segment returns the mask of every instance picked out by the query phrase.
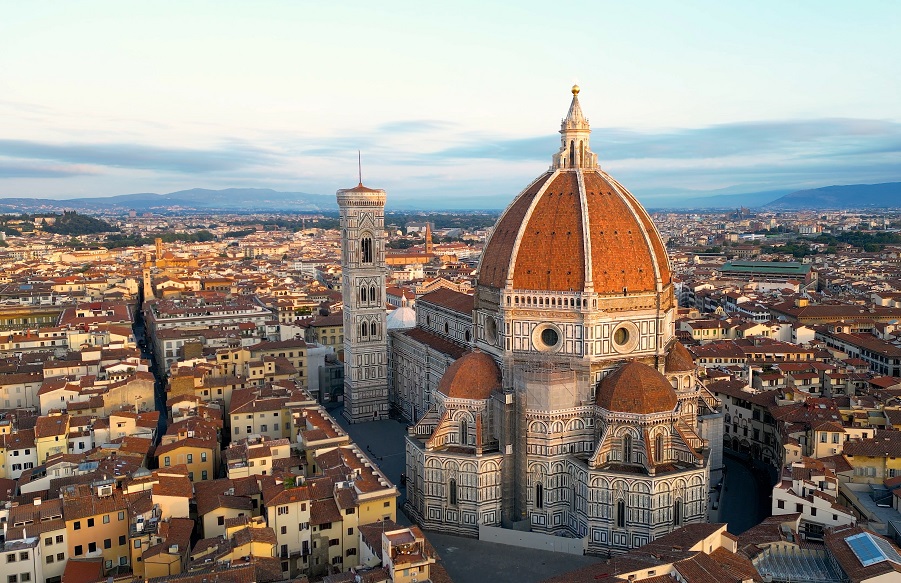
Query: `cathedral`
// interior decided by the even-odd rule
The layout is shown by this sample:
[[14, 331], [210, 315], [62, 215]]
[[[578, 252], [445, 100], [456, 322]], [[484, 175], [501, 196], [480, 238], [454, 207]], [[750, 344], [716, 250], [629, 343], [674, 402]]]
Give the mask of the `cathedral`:
[[[346, 354], [387, 354], [365, 359], [380, 365], [370, 373], [357, 370], [365, 361], [347, 361], [345, 405], [367, 404], [351, 421], [378, 418], [392, 408], [412, 422], [406, 440], [407, 513], [424, 528], [478, 537], [479, 525], [508, 527], [585, 540], [588, 553], [619, 553], [645, 544], [683, 525], [707, 521], [710, 482], [722, 468], [722, 414], [720, 405], [698, 380], [690, 353], [675, 339], [674, 323], [677, 307], [665, 246], [649, 215], [630, 192], [601, 169], [590, 145], [590, 128], [579, 103], [579, 87], [573, 87], [571, 105], [560, 127], [561, 144], [549, 168], [516, 196], [500, 217], [482, 253], [473, 296], [440, 289], [417, 298], [415, 316], [394, 318], [363, 341], [361, 332], [373, 331], [369, 291], [345, 300]], [[351, 260], [377, 238], [370, 229], [362, 243], [354, 239], [356, 207], [342, 206], [344, 248], [353, 250]], [[383, 243], [377, 240], [368, 267], [384, 267]], [[366, 288], [354, 284], [355, 268], [345, 272], [345, 294]], [[375, 271], [358, 272], [376, 284]], [[375, 403], [374, 395], [387, 395], [387, 402]]]

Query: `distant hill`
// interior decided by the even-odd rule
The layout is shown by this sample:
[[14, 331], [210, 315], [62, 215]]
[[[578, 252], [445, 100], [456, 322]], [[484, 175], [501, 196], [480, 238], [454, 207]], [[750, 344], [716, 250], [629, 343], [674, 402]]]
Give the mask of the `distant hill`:
[[736, 209], [740, 207], [761, 207], [791, 191], [787, 189], [779, 190], [754, 192], [735, 194], [719, 194], [704, 196], [671, 195], [665, 199], [659, 199], [647, 203], [648, 209]]
[[24, 212], [78, 210], [83, 211], [124, 211], [133, 210], [141, 212], [188, 211], [227, 211], [238, 212], [261, 211], [291, 211], [300, 212], [337, 211], [336, 196], [321, 195], [298, 192], [281, 192], [269, 189], [232, 188], [223, 190], [193, 189], [164, 194], [140, 193], [107, 197], [79, 198], [63, 200], [19, 198], [0, 199], [0, 212]]
[[821, 188], [797, 191], [788, 194], [766, 205], [767, 210], [830, 209], [886, 208], [901, 208], [901, 181], [892, 183], [831, 186]]

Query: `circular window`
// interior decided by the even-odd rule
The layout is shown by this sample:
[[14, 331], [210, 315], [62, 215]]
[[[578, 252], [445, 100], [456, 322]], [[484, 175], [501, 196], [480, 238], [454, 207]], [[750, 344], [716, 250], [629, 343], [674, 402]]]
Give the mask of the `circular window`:
[[536, 350], [544, 352], [555, 352], [561, 349], [563, 344], [562, 339], [562, 331], [556, 326], [550, 323], [546, 323], [538, 326], [534, 329], [531, 336], [532, 344]]
[[555, 329], [551, 328], [545, 328], [541, 333], [541, 340], [545, 345], [549, 347], [556, 346], [559, 340], [559, 335]]
[[494, 318], [487, 317], [485, 323], [485, 331], [486, 339], [489, 343], [494, 344], [497, 342], [497, 324]]
[[638, 346], [640, 338], [639, 330], [636, 325], [630, 322], [622, 322], [613, 329], [612, 336], [612, 349], [619, 353], [624, 354], [634, 351]]

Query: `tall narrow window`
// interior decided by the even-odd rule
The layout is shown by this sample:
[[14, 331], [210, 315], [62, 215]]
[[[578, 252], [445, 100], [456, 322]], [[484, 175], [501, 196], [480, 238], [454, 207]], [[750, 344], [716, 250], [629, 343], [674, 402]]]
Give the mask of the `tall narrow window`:
[[361, 250], [362, 254], [361, 259], [362, 263], [373, 263], [373, 241], [371, 237], [364, 237], [361, 242]]
[[369, 293], [369, 297], [370, 301], [376, 301], [376, 287], [371, 285]]
[[620, 528], [624, 528], [626, 521], [626, 505], [624, 500], [620, 499], [617, 503], [616, 522], [616, 526]]
[[681, 500], [675, 500], [673, 507], [673, 524], [676, 526], [680, 526], [682, 522], [682, 505]]
[[632, 459], [632, 438], [631, 434], [626, 434], [623, 439], [623, 461], [626, 463], [631, 463]]
[[661, 462], [665, 460], [663, 449], [663, 444], [664, 442], [662, 433], [658, 433], [655, 440], [655, 454], [657, 462]]
[[575, 146], [574, 141], [571, 141], [570, 146], [570, 155], [569, 164], [570, 168], [575, 167]]
[[365, 303], [367, 300], [366, 288], [364, 287], [360, 289], [360, 299], [361, 303]]
[[373, 321], [370, 325], [370, 333], [373, 337], [377, 336], [378, 332], [377, 324]]
[[367, 323], [363, 322], [360, 326], [360, 331], [361, 337], [366, 337], [368, 334], [368, 328]]
[[468, 445], [468, 424], [465, 418], [461, 420], [460, 428], [459, 443], [462, 445]]
[[449, 502], [452, 506], [457, 504], [457, 480], [452, 478], [449, 483]]
[[541, 483], [537, 483], [535, 489], [535, 505], [537, 509], [543, 509], [543, 487]]

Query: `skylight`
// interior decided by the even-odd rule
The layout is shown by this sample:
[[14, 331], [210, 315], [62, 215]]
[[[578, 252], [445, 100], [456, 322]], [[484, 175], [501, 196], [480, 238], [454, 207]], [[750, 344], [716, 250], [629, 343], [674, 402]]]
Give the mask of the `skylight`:
[[879, 537], [875, 537], [865, 532], [845, 538], [845, 542], [847, 543], [863, 566], [865, 567], [888, 560], [897, 564], [901, 564], [901, 555], [887, 542]]

